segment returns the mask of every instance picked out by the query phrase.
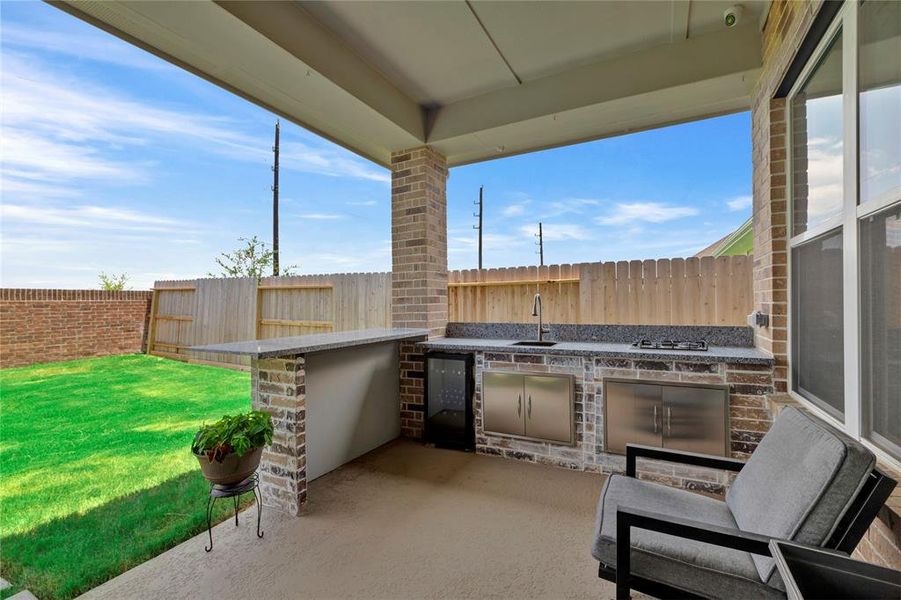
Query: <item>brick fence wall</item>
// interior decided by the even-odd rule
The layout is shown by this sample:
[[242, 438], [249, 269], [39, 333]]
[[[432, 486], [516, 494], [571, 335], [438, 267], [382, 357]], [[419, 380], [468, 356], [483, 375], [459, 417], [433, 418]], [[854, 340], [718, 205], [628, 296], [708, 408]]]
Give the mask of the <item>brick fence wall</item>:
[[145, 343], [150, 307], [151, 291], [131, 291], [111, 292], [92, 290], [0, 289], [0, 368], [4, 368], [87, 357], [142, 352]]

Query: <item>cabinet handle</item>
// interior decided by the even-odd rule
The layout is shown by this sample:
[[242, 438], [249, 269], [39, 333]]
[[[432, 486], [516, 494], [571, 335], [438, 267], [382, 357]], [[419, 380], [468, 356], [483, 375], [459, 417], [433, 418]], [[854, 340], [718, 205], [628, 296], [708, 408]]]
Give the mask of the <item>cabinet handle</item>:
[[532, 401], [531, 396], [530, 394], [528, 398], [528, 402], [527, 413], [529, 418], [531, 418]]
[[653, 407], [653, 433], [656, 434], [658, 433], [658, 406], [655, 404]]
[[522, 396], [521, 393], [518, 397], [517, 414], [519, 416], [521, 416], [522, 412]]
[[667, 407], [667, 435], [671, 435], [671, 423], [672, 409], [671, 407]]

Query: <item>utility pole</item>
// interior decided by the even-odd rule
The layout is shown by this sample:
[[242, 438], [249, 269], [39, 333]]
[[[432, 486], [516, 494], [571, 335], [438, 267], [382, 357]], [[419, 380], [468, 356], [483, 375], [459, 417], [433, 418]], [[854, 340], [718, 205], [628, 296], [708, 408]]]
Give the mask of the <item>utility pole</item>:
[[543, 233], [542, 224], [543, 223], [539, 222], [538, 234], [535, 235], [539, 240], [535, 243], [538, 247], [538, 252], [540, 259], [540, 266], [544, 266], [543, 243]]
[[483, 267], [483, 194], [483, 186], [480, 186], [479, 196], [479, 200], [473, 203], [478, 205], [479, 209], [478, 213], [474, 213], [473, 216], [478, 217], [478, 225], [473, 226], [474, 229], [478, 230], [478, 267], [481, 271]]
[[272, 187], [273, 197], [273, 276], [279, 276], [279, 151], [280, 125], [277, 119], [275, 126], [275, 143], [273, 147], [274, 159], [274, 163], [272, 168], [273, 174], [273, 183]]

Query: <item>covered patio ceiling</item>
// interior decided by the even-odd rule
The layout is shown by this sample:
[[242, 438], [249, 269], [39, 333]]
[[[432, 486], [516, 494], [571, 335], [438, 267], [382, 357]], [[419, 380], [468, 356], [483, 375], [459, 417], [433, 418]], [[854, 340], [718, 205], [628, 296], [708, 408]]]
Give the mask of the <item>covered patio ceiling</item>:
[[761, 64], [760, 26], [769, 7], [768, 0], [742, 0], [744, 15], [736, 27], [725, 28], [722, 14], [734, 1], [491, 2], [482, 0], [418, 2], [342, 2], [55, 0], [54, 5], [197, 74], [384, 166], [393, 151], [428, 144], [446, 156], [452, 166], [748, 109], [751, 91]]

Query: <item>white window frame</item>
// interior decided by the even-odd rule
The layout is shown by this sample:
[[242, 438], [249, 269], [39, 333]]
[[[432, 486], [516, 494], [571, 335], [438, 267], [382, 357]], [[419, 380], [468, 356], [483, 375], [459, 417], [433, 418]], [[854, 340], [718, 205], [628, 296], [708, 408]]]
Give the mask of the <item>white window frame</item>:
[[[883, 461], [901, 468], [901, 457], [894, 457], [864, 437], [860, 368], [860, 350], [861, 328], [859, 270], [859, 220], [883, 210], [899, 201], [897, 197], [887, 194], [864, 204], [858, 204], [859, 194], [858, 160], [859, 154], [858, 105], [858, 19], [859, 3], [855, 0], [845, 2], [817, 45], [786, 97], [786, 199], [788, 245], [787, 250], [787, 314], [788, 394], [822, 419], [864, 443]], [[839, 419], [815, 403], [795, 392], [793, 379], [794, 347], [792, 315], [792, 250], [806, 242], [839, 228], [842, 230], [844, 419]], [[823, 57], [840, 29], [842, 35], [843, 205], [841, 214], [817, 224], [800, 234], [792, 235], [794, 214], [791, 111], [792, 101]]]

